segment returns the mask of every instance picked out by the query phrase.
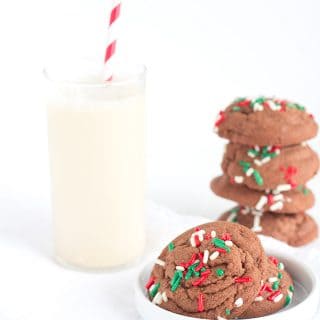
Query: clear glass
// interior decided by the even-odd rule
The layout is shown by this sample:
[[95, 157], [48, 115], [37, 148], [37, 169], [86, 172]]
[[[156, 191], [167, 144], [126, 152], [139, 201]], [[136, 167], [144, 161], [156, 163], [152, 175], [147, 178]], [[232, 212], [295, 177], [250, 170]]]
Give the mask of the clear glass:
[[113, 81], [109, 82], [103, 80], [98, 67], [90, 61], [82, 61], [77, 65], [70, 67], [48, 69], [44, 71], [48, 84], [47, 104], [49, 149], [51, 176], [55, 257], [61, 264], [88, 270], [102, 270], [129, 264], [138, 258], [144, 250], [145, 240], [144, 212], [145, 176], [145, 67], [127, 67], [115, 71]]

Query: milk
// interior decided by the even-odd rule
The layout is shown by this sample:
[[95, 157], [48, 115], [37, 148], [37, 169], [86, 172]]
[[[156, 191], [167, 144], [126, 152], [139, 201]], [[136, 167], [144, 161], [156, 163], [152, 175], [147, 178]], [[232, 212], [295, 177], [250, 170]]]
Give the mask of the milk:
[[48, 124], [49, 148], [52, 182], [52, 200], [54, 228], [55, 252], [56, 258], [65, 264], [90, 269], [100, 269], [124, 265], [132, 261], [142, 253], [145, 244], [144, 211], [144, 95], [143, 84], [122, 83], [112, 86], [86, 84], [82, 85], [63, 85], [56, 87], [48, 103]]

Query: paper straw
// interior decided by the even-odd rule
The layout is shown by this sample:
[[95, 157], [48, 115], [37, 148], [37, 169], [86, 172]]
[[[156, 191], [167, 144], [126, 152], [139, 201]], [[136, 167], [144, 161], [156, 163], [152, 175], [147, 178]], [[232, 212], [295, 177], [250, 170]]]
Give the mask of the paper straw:
[[114, 55], [116, 50], [117, 40], [113, 31], [115, 23], [116, 23], [120, 15], [121, 3], [119, 0], [113, 0], [112, 3], [112, 7], [109, 18], [108, 31], [108, 43], [105, 54], [104, 65], [104, 76], [106, 81], [111, 81], [113, 77], [112, 67], [112, 63], [110, 62], [112, 59]]

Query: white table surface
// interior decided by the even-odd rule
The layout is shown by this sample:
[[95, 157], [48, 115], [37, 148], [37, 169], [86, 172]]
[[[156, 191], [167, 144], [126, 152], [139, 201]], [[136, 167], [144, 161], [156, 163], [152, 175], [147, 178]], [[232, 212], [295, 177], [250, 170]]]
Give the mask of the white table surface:
[[[84, 273], [63, 268], [54, 262], [51, 256], [50, 220], [48, 215], [40, 219], [39, 211], [25, 211], [25, 217], [9, 211], [12, 215], [1, 225], [0, 242], [1, 262], [0, 285], [0, 320], [68, 320], [72, 319], [83, 320], [103, 320], [112, 318], [117, 320], [128, 319], [140, 319], [133, 302], [133, 285], [136, 278], [139, 265], [133, 268], [106, 273]], [[179, 215], [168, 209], [149, 203], [148, 208], [148, 244], [141, 264], [157, 254], [167, 243], [179, 233], [188, 228], [207, 221], [207, 218], [200, 217]], [[287, 250], [296, 250], [295, 253], [302, 256], [316, 269], [320, 270], [320, 240], [309, 246], [297, 249], [288, 248]], [[20, 203], [16, 203], [17, 209]]]

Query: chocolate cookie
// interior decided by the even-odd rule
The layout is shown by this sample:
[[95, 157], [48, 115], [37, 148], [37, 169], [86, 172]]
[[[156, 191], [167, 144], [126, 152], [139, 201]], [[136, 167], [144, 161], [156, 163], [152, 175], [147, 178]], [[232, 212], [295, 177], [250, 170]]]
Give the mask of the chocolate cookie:
[[278, 146], [268, 146], [262, 147], [256, 146], [252, 147], [231, 143], [227, 145], [222, 165], [223, 171], [237, 183], [243, 183], [251, 189], [261, 190], [282, 188], [283, 191], [289, 190], [299, 185], [303, 185], [315, 175], [319, 168], [319, 160], [317, 155], [310, 147], [305, 144], [295, 145], [281, 148]]
[[306, 112], [305, 108], [299, 104], [272, 98], [260, 97], [256, 99], [251, 99], [243, 98], [237, 99], [228, 106], [225, 111], [220, 112], [219, 116], [215, 124], [215, 129], [221, 137], [225, 138], [235, 143], [264, 146], [267, 145], [279, 145], [283, 146], [297, 144], [312, 138], [316, 136], [318, 127], [312, 116]]
[[254, 301], [259, 292], [263, 278], [267, 271], [268, 262], [260, 242], [256, 235], [246, 227], [228, 222], [219, 221], [205, 224], [185, 232], [170, 243], [162, 252], [156, 262], [149, 280], [146, 286], [151, 300], [162, 308], [175, 313], [198, 318], [213, 319], [221, 318], [232, 319], [241, 315]]
[[304, 213], [294, 214], [276, 214], [269, 212], [265, 212], [263, 213], [247, 207], [242, 207], [238, 206], [221, 215], [218, 220], [236, 222], [249, 228], [254, 232], [275, 238], [292, 246], [302, 246], [316, 239], [318, 234], [318, 228], [316, 223], [312, 217]]
[[211, 188], [213, 192], [222, 197], [252, 208], [261, 211], [269, 211], [279, 213], [298, 213], [303, 212], [310, 208], [314, 205], [314, 196], [312, 192], [304, 186], [300, 186], [292, 190], [284, 192], [280, 192], [276, 190], [263, 191], [259, 191], [250, 189], [244, 185], [235, 184], [231, 182], [228, 176], [224, 175], [213, 179], [211, 183]]
[[251, 318], [255, 318], [265, 316], [274, 313], [278, 311], [284, 307], [288, 306], [292, 301], [294, 290], [293, 282], [290, 276], [284, 269], [284, 264], [278, 261], [278, 259], [274, 257], [270, 257], [269, 262], [267, 275], [262, 284], [260, 291], [255, 300], [249, 308], [242, 314], [240, 318], [246, 319]]

